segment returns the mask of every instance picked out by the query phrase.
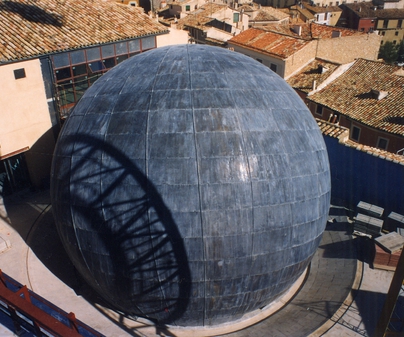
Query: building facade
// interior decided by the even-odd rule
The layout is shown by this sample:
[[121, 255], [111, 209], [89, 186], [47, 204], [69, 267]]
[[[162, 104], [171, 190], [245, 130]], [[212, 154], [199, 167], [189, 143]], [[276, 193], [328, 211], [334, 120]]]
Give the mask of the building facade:
[[2, 122], [0, 126], [0, 185], [10, 192], [28, 184], [38, 187], [45, 186], [49, 183], [49, 173], [53, 150], [60, 128], [72, 107], [94, 81], [109, 69], [132, 55], [157, 47], [161, 37], [169, 33], [166, 27], [162, 26], [138, 9], [123, 5], [99, 1], [85, 4], [67, 0], [62, 3], [51, 0], [19, 1], [7, 2], [0, 7], [0, 34], [2, 43], [0, 49], [0, 84], [4, 92], [0, 100], [0, 114]]
[[349, 139], [355, 142], [395, 153], [404, 150], [404, 113], [401, 108], [404, 104], [404, 72], [402, 68], [386, 64], [382, 62], [362, 59], [358, 59], [344, 72], [333, 81], [319, 90], [314, 90], [308, 94], [307, 99], [309, 108], [315, 117], [338, 124], [349, 129]]

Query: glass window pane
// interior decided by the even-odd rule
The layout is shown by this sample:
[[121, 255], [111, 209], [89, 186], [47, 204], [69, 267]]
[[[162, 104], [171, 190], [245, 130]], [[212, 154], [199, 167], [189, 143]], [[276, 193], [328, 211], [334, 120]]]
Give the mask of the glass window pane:
[[72, 77], [70, 67], [65, 67], [67, 68], [62, 68], [55, 71], [56, 75], [56, 77], [57, 81]]
[[108, 58], [114, 56], [114, 46], [112, 45], [105, 45], [107, 46], [102, 46], [102, 57], [103, 59]]
[[135, 52], [140, 51], [140, 40], [136, 39], [138, 40], [135, 40], [129, 41], [129, 49], [130, 53], [131, 53]]
[[100, 58], [100, 48], [98, 47], [96, 47], [94, 48], [89, 49], [86, 51], [87, 55], [87, 60], [90, 61], [95, 60], [99, 60]]
[[78, 50], [80, 51], [75, 51], [70, 53], [71, 60], [72, 64], [77, 64], [86, 62], [85, 61], [85, 55], [83, 50]]
[[152, 37], [148, 37], [140, 39], [142, 40], [142, 50], [150, 49], [155, 47], [155, 40], [154, 36]]
[[98, 72], [103, 70], [104, 68], [103, 63], [100, 61], [95, 61], [97, 62], [93, 62], [88, 64], [90, 68], [91, 72]]
[[125, 42], [121, 43], [117, 43], [116, 46], [116, 55], [126, 54], [128, 53], [127, 44], [128, 43]]
[[69, 61], [68, 54], [66, 53], [62, 53], [64, 54], [61, 54], [53, 56], [53, 63], [55, 68], [57, 68], [64, 67], [69, 65]]
[[89, 86], [88, 83], [87, 76], [83, 76], [76, 79], [75, 78], [74, 85], [75, 83], [76, 100], [78, 101], [83, 95], [85, 91]]
[[120, 55], [120, 56], [116, 58], [116, 60], [117, 64], [118, 64], [127, 59], [129, 57], [126, 55]]
[[104, 66], [107, 69], [109, 69], [113, 67], [114, 65], [115, 67], [115, 58], [113, 57], [111, 58], [110, 58], [103, 60]]
[[70, 104], [75, 102], [74, 97], [73, 84], [70, 82], [72, 81], [69, 81], [62, 84], [58, 85], [58, 92], [61, 102], [62, 107], [64, 105]]
[[86, 64], [79, 64], [81, 65], [77, 65], [72, 67], [73, 71], [73, 76], [77, 76], [85, 74], [87, 74], [87, 69]]

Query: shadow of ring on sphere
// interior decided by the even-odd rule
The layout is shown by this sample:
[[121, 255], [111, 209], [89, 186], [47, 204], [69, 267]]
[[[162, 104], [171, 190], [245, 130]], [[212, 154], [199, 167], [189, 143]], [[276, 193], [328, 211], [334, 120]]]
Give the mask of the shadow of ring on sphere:
[[52, 166], [51, 192], [52, 206], [58, 230], [65, 248], [73, 263], [87, 282], [113, 306], [130, 316], [140, 316], [165, 324], [174, 324], [186, 311], [191, 291], [191, 275], [183, 240], [170, 211], [156, 188], [137, 165], [141, 160], [128, 158], [122, 151], [94, 135], [77, 134], [59, 137]]

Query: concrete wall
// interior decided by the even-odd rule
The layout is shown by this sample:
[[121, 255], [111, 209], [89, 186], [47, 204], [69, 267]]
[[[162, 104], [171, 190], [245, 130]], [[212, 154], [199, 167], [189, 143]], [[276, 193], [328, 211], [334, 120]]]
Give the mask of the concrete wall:
[[337, 139], [326, 136], [324, 137], [328, 152], [331, 171], [331, 197], [333, 203], [346, 206], [354, 209], [358, 202], [363, 201], [385, 208], [385, 215], [392, 211], [402, 214], [404, 214], [404, 165], [399, 163], [395, 163], [352, 148], [339, 143]]
[[305, 66], [311, 61], [315, 59], [316, 53], [317, 41], [314, 40], [309, 43], [303, 48], [295, 53], [286, 60], [286, 64], [285, 71], [282, 77], [286, 79], [290, 76], [301, 69]]
[[364, 34], [364, 35], [344, 37], [340, 37], [328, 39], [320, 39], [318, 45], [317, 57], [323, 59], [340, 64], [352, 62], [357, 58], [362, 58], [372, 60], [377, 60], [378, 53], [380, 46], [381, 37], [376, 34]]

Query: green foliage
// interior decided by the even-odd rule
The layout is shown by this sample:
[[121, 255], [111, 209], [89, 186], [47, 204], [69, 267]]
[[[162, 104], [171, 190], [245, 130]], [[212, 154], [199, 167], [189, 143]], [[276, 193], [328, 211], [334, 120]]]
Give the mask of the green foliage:
[[397, 61], [398, 55], [398, 46], [394, 45], [392, 42], [388, 41], [382, 45], [379, 50], [379, 55], [378, 57], [383, 59], [385, 62], [391, 64]]
[[398, 52], [397, 61], [399, 63], [404, 63], [404, 40], [401, 40], [400, 45], [399, 43], [397, 54]]

